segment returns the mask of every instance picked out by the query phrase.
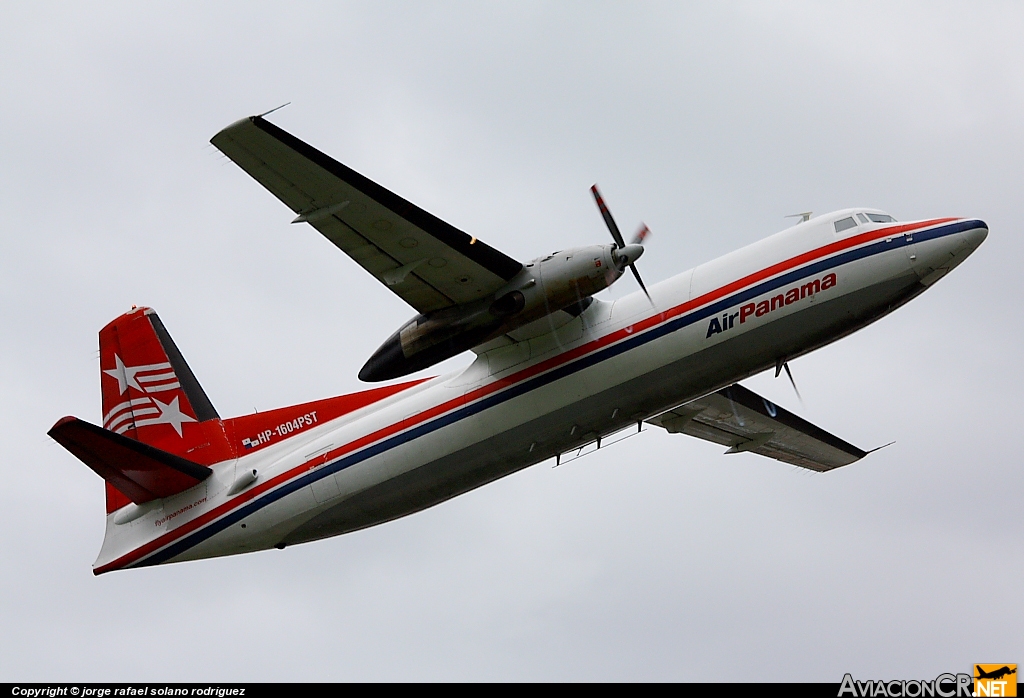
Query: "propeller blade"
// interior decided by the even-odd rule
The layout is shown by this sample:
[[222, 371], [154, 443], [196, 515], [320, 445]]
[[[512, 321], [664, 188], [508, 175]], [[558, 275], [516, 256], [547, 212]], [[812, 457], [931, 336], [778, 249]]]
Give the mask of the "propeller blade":
[[641, 225], [632, 239], [631, 244], [642, 244], [651, 231], [645, 223], [641, 223]]
[[[626, 245], [618, 228], [599, 191], [595, 183], [591, 188], [593, 196], [619, 250], [624, 249]], [[629, 267], [641, 288], [644, 292], [651, 304], [654, 305], [650, 295], [637, 270], [635, 264], [630, 263]], [[635, 236], [632, 244], [640, 245], [644, 239], [650, 232], [646, 225], [642, 224]], [[641, 244], [640, 254], [643, 251]]]
[[625, 243], [619, 230], [598, 189], [595, 183], [591, 188], [592, 193], [603, 217], [609, 229], [614, 240], [619, 248], [625, 247]]
[[650, 302], [653, 306], [653, 301], [643, 282], [635, 265], [635, 264], [628, 265], [634, 276]]

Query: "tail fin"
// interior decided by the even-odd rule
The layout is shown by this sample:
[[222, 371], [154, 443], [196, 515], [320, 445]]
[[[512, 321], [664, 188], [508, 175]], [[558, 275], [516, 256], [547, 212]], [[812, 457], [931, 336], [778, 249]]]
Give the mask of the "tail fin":
[[152, 445], [176, 435], [180, 439], [184, 438], [184, 425], [218, 418], [218, 414], [155, 312], [148, 308], [138, 308], [117, 318], [99, 332], [104, 427]]
[[[140, 307], [120, 316], [99, 332], [103, 427], [109, 430], [202, 465], [209, 465], [234, 456], [218, 414], [156, 313], [150, 308]], [[107, 511], [112, 511], [127, 503], [127, 498], [107, 481]]]

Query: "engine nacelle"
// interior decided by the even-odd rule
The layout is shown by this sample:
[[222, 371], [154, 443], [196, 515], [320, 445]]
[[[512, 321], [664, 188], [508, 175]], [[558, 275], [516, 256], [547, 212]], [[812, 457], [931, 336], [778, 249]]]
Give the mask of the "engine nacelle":
[[393, 334], [369, 359], [359, 373], [360, 380], [372, 382], [397, 378], [428, 367], [547, 315], [564, 309], [577, 315], [585, 309], [591, 296], [614, 283], [643, 252], [643, 246], [637, 244], [618, 249], [613, 245], [598, 245], [561, 251], [529, 262], [516, 277], [492, 296], [475, 302], [418, 315]]

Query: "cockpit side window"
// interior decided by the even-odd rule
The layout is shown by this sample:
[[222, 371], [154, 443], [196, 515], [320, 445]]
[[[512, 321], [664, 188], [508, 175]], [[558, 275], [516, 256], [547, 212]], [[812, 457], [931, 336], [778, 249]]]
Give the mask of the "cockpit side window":
[[857, 224], [853, 217], [848, 217], [835, 221], [834, 225], [836, 233], [839, 233], [849, 229], [857, 226]]
[[884, 223], [897, 222], [892, 216], [885, 214], [866, 213], [868, 217], [872, 222], [879, 223]]
[[869, 222], [866, 216], [862, 213], [858, 213], [857, 216], [858, 219], [861, 223], [866, 224]]

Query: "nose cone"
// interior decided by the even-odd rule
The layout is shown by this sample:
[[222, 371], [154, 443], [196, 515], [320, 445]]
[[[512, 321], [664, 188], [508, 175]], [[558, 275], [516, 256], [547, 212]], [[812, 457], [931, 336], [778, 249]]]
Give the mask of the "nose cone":
[[925, 232], [919, 241], [914, 243], [909, 249], [912, 266], [926, 286], [930, 285], [964, 261], [988, 236], [988, 227], [983, 221], [975, 219], [967, 219]]
[[621, 248], [614, 250], [614, 255], [617, 263], [620, 269], [624, 269], [635, 262], [643, 254], [644, 250], [643, 246], [639, 244], [630, 244]]
[[960, 234], [968, 249], [967, 255], [979, 247], [983, 241], [987, 238], [989, 231], [987, 224], [983, 221], [976, 219], [967, 222], [973, 225], [969, 229], [965, 230]]

